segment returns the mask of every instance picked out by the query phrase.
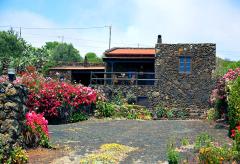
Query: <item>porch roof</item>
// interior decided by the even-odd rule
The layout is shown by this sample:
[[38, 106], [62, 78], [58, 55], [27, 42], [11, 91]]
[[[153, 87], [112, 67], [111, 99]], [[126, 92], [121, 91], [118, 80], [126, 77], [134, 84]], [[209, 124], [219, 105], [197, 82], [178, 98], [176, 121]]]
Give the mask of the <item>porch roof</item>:
[[53, 67], [49, 69], [52, 70], [105, 70], [105, 67], [103, 66], [92, 66], [88, 67], [78, 66], [62, 66], [58, 67]]

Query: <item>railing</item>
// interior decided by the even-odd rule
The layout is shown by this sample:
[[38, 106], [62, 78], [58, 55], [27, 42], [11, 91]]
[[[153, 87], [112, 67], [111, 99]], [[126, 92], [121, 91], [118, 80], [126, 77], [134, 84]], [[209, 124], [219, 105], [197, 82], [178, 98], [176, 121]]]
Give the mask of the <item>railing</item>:
[[57, 64], [57, 66], [82, 66], [86, 67], [95, 66], [105, 66], [105, 63], [103, 62], [98, 62], [94, 63], [90, 62], [70, 62], [62, 61], [58, 61]]
[[157, 79], [155, 79], [155, 73], [153, 72], [91, 72], [91, 77], [90, 84], [93, 85], [99, 84], [102, 85], [108, 84], [109, 85], [154, 85], [154, 84]]

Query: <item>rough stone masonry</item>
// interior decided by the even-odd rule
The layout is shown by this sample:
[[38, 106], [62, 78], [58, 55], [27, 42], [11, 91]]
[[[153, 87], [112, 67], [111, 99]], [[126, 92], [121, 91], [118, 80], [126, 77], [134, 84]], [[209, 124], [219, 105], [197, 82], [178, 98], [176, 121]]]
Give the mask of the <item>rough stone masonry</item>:
[[[157, 43], [156, 47], [155, 72], [155, 77], [160, 80], [156, 84], [161, 92], [168, 96], [170, 100], [175, 100], [177, 105], [183, 107], [196, 106], [192, 110], [192, 114], [196, 113], [198, 115], [204, 112], [204, 110], [208, 108], [209, 97], [214, 86], [214, 79], [212, 78], [212, 74], [215, 69], [216, 53], [216, 45], [211, 43], [197, 44], [167, 44]], [[190, 64], [190, 71], [186, 72], [185, 71], [181, 72], [180, 68], [183, 64], [180, 60], [188, 57]]]
[[14, 85], [10, 83], [0, 83], [0, 142], [1, 150], [3, 150], [4, 158], [8, 156], [9, 156], [10, 151], [16, 146], [22, 146], [23, 144], [22, 132], [24, 127], [23, 125], [25, 118], [25, 114], [27, 109], [25, 104], [27, 97], [27, 89], [24, 87], [20, 85]]

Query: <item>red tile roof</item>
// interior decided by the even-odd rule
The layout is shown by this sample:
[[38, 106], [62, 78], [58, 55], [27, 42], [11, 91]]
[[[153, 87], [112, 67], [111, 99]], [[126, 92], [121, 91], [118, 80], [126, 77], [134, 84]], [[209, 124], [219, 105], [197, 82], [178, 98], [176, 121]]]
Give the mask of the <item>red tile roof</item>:
[[111, 49], [106, 51], [105, 54], [107, 57], [114, 56], [150, 56], [154, 57], [155, 55], [155, 48], [113, 48]]

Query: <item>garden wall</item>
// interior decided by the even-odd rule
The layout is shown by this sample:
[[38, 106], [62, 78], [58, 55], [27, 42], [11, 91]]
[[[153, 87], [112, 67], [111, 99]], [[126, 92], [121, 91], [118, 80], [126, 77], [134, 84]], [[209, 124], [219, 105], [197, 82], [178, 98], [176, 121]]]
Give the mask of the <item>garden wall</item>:
[[22, 133], [23, 129], [23, 125], [25, 118], [25, 114], [27, 109], [25, 105], [26, 100], [27, 96], [27, 89], [24, 87], [20, 85], [13, 85], [9, 83], [1, 83], [0, 86], [0, 140], [1, 150], [3, 150], [4, 156], [9, 155], [9, 154], [13, 147], [18, 146], [22, 146], [23, 144]]
[[[111, 98], [118, 93], [122, 93], [125, 97], [128, 93], [135, 95], [138, 99], [138, 104], [148, 106], [149, 110], [153, 110], [155, 106], [159, 105], [157, 104], [162, 104], [166, 107], [174, 109], [176, 111], [183, 111], [183, 110], [188, 113], [188, 117], [191, 118], [203, 118], [204, 116], [204, 112], [208, 109], [207, 105], [203, 106], [196, 104], [195, 104], [191, 101], [189, 101], [188, 97], [182, 91], [176, 87], [171, 88], [169, 87], [164, 89], [160, 89], [158, 85], [154, 86], [155, 85], [149, 86], [145, 85], [141, 86], [119, 85], [95, 85], [94, 88], [99, 90], [100, 92], [104, 94], [105, 97], [110, 98]], [[174, 92], [176, 94], [169, 94], [170, 92]]]

